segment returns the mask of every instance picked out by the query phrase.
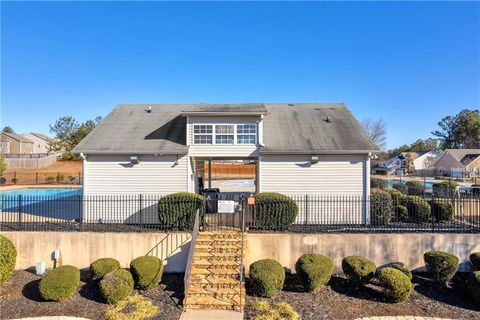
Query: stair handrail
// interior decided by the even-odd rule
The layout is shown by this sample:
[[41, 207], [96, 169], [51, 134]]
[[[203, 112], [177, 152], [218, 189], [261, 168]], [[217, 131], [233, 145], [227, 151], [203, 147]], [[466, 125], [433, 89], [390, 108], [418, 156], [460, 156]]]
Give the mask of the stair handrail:
[[196, 241], [199, 231], [199, 209], [196, 210], [196, 211], [194, 223], [191, 240], [189, 253], [187, 261], [185, 273], [184, 278], [184, 300], [187, 296], [190, 283], [190, 278], [192, 266], [193, 265], [194, 255], [196, 245]]

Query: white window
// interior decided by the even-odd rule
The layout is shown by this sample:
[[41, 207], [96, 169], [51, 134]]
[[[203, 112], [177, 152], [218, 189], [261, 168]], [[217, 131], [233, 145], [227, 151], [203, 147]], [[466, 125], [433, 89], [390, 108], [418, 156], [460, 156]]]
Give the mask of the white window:
[[212, 144], [213, 131], [212, 126], [213, 125], [194, 125], [194, 144]]
[[255, 144], [256, 142], [256, 124], [238, 124], [237, 127], [237, 144]]
[[257, 131], [256, 124], [193, 124], [193, 144], [220, 144], [224, 145], [245, 144], [256, 144], [256, 137]]

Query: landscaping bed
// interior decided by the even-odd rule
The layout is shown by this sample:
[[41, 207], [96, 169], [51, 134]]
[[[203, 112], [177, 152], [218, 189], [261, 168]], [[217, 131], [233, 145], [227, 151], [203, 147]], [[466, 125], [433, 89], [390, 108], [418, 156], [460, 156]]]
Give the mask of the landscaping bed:
[[333, 275], [328, 284], [316, 293], [309, 293], [303, 292], [302, 288], [294, 275], [287, 275], [283, 290], [277, 295], [270, 299], [257, 298], [248, 295], [245, 310], [245, 319], [250, 320], [255, 319], [255, 312], [252, 308], [252, 302], [258, 300], [267, 301], [271, 303], [284, 302], [290, 304], [303, 320], [333, 319], [337, 320], [346, 319], [351, 320], [357, 318], [379, 316], [424, 316], [457, 319], [480, 319], [480, 306], [475, 306], [468, 297], [464, 287], [467, 274], [456, 274], [449, 288], [438, 288], [425, 277], [417, 275], [413, 278], [414, 292], [408, 301], [400, 303], [389, 303], [372, 285], [362, 286], [357, 286], [348, 281], [343, 275]]
[[[82, 272], [80, 284], [76, 293], [70, 298], [62, 302], [47, 302], [42, 300], [38, 288], [38, 284], [41, 278], [35, 275], [33, 271], [29, 270], [15, 272], [0, 288], [0, 319], [13, 319], [27, 317], [56, 316], [67, 316], [82, 317], [90, 319], [105, 319], [104, 315], [108, 305], [102, 302], [98, 287], [94, 282], [88, 281], [89, 277], [88, 272]], [[162, 319], [169, 319], [175, 320], [180, 318], [181, 310], [178, 304], [182, 301], [183, 285], [183, 275], [179, 274], [163, 274], [161, 285], [155, 288], [144, 291], [135, 291], [134, 294], [138, 294], [152, 301], [153, 304], [158, 307], [159, 311], [157, 315], [154, 319], [161, 315]]]

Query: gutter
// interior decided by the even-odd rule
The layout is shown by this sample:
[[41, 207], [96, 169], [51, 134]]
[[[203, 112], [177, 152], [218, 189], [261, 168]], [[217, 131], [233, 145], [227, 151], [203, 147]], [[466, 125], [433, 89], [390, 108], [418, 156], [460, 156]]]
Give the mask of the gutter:
[[97, 155], [133, 155], [131, 154], [138, 155], [171, 155], [188, 154], [188, 148], [178, 150], [74, 150], [74, 154]]
[[380, 150], [275, 150], [261, 149], [259, 154], [280, 154], [278, 155], [287, 154], [292, 154], [313, 155], [311, 154], [318, 155], [334, 155], [343, 154], [347, 155], [364, 154], [369, 155], [369, 154], [381, 152]]

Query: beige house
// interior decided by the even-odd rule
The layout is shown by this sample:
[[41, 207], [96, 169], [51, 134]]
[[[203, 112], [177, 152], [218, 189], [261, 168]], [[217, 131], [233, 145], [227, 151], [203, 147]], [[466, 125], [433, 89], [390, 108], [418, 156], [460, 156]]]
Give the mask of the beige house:
[[443, 172], [453, 177], [474, 176], [478, 176], [480, 173], [480, 149], [446, 149], [443, 153], [439, 158], [435, 165], [435, 169], [438, 171]]
[[33, 153], [34, 147], [34, 142], [19, 134], [2, 132], [1, 134], [2, 148], [8, 146], [8, 152], [4, 153], [18, 154], [22, 154]]
[[48, 153], [49, 151], [49, 144], [50, 138], [44, 134], [32, 132], [28, 134], [23, 135], [25, 136], [24, 137], [32, 141], [33, 141], [34, 145], [33, 149], [33, 153]]

